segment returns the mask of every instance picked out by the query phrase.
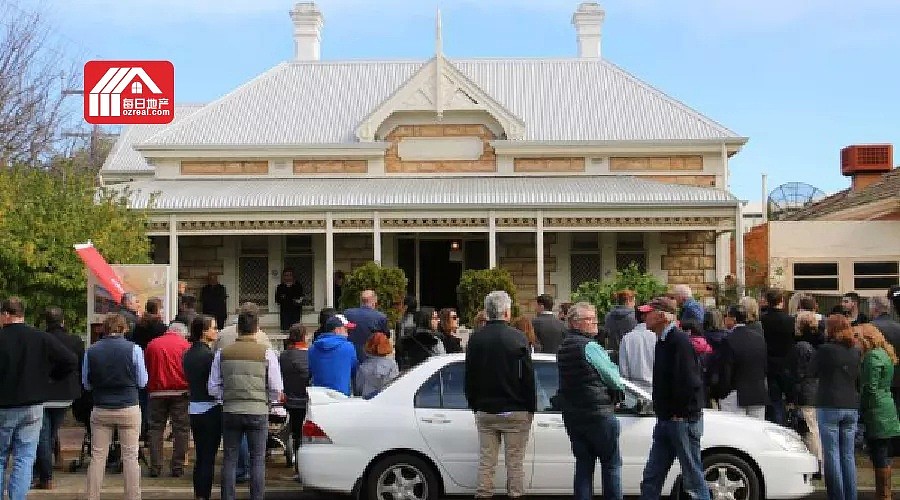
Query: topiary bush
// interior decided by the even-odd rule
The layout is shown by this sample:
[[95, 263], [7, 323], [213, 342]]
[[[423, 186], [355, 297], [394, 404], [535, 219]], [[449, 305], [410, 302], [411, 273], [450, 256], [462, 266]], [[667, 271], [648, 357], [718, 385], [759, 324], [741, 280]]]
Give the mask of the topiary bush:
[[512, 300], [512, 316], [518, 315], [518, 308], [516, 298], [516, 288], [511, 275], [507, 270], [500, 268], [485, 270], [467, 270], [463, 272], [457, 290], [458, 301], [460, 309], [459, 313], [463, 324], [472, 327], [475, 315], [483, 308], [485, 296], [492, 291], [503, 290], [507, 292]]
[[383, 267], [372, 261], [354, 270], [345, 277], [345, 282], [342, 288], [339, 306], [343, 309], [351, 308], [360, 306], [360, 292], [367, 289], [371, 289], [375, 291], [378, 298], [378, 309], [388, 317], [389, 325], [394, 325], [400, 318], [400, 307], [407, 288], [407, 279], [402, 269], [390, 267]]
[[582, 301], [590, 303], [597, 308], [597, 316], [601, 321], [614, 306], [614, 293], [620, 290], [629, 289], [635, 292], [637, 304], [640, 304], [667, 292], [667, 287], [653, 275], [640, 270], [635, 263], [631, 263], [626, 269], [617, 272], [614, 278], [602, 281], [590, 281], [582, 283], [572, 294], [572, 302], [578, 302]]

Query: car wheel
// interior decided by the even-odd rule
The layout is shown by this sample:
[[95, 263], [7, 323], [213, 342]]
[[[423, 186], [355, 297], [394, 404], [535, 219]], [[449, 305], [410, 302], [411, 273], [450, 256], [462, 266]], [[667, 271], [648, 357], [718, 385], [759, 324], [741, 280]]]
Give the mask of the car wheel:
[[[762, 500], [760, 484], [760, 480], [755, 471], [745, 460], [737, 456], [728, 454], [714, 454], [703, 458], [704, 476], [710, 491], [710, 500]], [[675, 492], [672, 496], [672, 500], [685, 500], [691, 498], [684, 490], [681, 477], [679, 477]]]
[[431, 465], [416, 456], [405, 454], [397, 454], [385, 457], [378, 461], [372, 468], [367, 477], [365, 491], [369, 500], [437, 500], [439, 496], [439, 487], [436, 473]]

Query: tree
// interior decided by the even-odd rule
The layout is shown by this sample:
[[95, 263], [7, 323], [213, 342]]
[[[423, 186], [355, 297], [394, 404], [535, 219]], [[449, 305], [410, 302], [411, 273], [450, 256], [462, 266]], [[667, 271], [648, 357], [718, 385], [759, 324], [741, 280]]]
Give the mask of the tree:
[[460, 307], [460, 314], [463, 324], [473, 325], [475, 316], [479, 310], [483, 309], [485, 296], [492, 291], [502, 290], [508, 293], [512, 301], [512, 309], [511, 313], [513, 317], [518, 315], [518, 306], [516, 300], [516, 286], [508, 270], [499, 268], [480, 270], [464, 270], [457, 289], [458, 300]]
[[11, 4], [0, 8], [0, 18], [5, 19], [0, 25], [0, 168], [17, 164], [38, 165], [54, 150], [61, 135], [61, 127], [67, 116], [63, 91], [77, 85], [79, 74], [78, 69], [48, 42], [49, 32], [40, 15], [23, 13]]
[[362, 266], [355, 269], [348, 275], [342, 288], [340, 303], [342, 309], [360, 307], [360, 292], [369, 289], [374, 290], [378, 299], [378, 309], [388, 317], [389, 325], [396, 324], [400, 316], [400, 306], [407, 288], [408, 281], [402, 269], [390, 267], [382, 267], [378, 263], [371, 261]]
[[584, 301], [590, 303], [597, 308], [597, 317], [602, 319], [613, 306], [613, 296], [617, 291], [628, 289], [635, 292], [637, 304], [643, 303], [657, 296], [664, 294], [667, 290], [666, 286], [651, 274], [642, 272], [635, 263], [631, 263], [626, 269], [617, 272], [613, 279], [602, 281], [590, 281], [581, 283], [572, 295], [572, 300], [576, 302]]
[[145, 233], [148, 212], [129, 209], [127, 201], [128, 192], [95, 187], [93, 173], [65, 166], [53, 171], [34, 169], [21, 165], [7, 169], [0, 169], [0, 297], [19, 296], [25, 303], [29, 321], [34, 321], [48, 306], [55, 305], [63, 308], [68, 323], [73, 330], [82, 331], [86, 326], [86, 268], [73, 250], [73, 245], [90, 240], [110, 263], [133, 264], [149, 262], [150, 243]]

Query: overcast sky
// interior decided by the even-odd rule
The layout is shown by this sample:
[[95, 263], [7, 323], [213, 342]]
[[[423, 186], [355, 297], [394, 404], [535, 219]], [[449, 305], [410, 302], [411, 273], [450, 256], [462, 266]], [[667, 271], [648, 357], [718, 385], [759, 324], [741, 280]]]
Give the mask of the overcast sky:
[[[760, 173], [768, 173], [770, 189], [789, 181], [806, 181], [829, 193], [847, 187], [848, 180], [840, 175], [839, 149], [848, 144], [886, 142], [900, 147], [900, 28], [900, 1], [894, 0], [655, 0], [609, 0], [601, 4], [607, 11], [603, 37], [603, 57], [750, 140], [744, 150], [732, 160], [731, 190], [741, 198], [757, 201], [761, 198]], [[53, 41], [76, 59], [169, 59], [176, 67], [176, 93], [178, 102], [209, 102], [282, 61], [292, 58], [291, 1], [275, 0], [9, 0], [15, 8], [43, 12], [52, 29]], [[449, 57], [574, 57], [577, 51], [571, 17], [579, 2], [566, 0], [319, 0], [325, 19], [322, 44], [322, 59], [428, 59], [434, 54], [434, 19], [437, 6], [442, 10], [445, 54]]]

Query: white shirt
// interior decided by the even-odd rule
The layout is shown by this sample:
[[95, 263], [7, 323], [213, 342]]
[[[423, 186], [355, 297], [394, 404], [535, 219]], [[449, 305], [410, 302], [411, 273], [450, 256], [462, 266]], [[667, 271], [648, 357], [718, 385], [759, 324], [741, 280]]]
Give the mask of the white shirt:
[[652, 384], [654, 358], [655, 360], [655, 346], [658, 338], [655, 333], [647, 329], [646, 323], [639, 323], [633, 330], [624, 335], [620, 343], [619, 358], [619, 367], [622, 378]]

